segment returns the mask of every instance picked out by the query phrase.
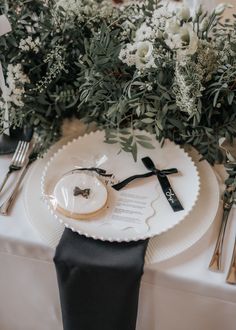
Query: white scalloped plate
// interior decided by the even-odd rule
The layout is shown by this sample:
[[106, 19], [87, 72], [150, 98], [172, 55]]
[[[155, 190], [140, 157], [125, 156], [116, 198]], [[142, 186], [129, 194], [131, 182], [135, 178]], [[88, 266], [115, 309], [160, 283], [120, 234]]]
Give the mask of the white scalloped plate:
[[[154, 205], [156, 210], [156, 214], [148, 220], [149, 230], [137, 232], [134, 228], [129, 227], [124, 231], [112, 225], [112, 222], [102, 225], [99, 218], [88, 221], [73, 220], [55, 211], [49, 197], [44, 199], [51, 213], [65, 226], [83, 235], [97, 239], [111, 241], [132, 241], [149, 238], [167, 231], [178, 224], [190, 213], [196, 202], [199, 194], [200, 182], [197, 168], [186, 152], [178, 146], [167, 140], [163, 147], [156, 141], [155, 137], [147, 133], [137, 131], [137, 134], [145, 134], [152, 139], [151, 143], [155, 146], [155, 150], [150, 150], [140, 146], [138, 153], [138, 159], [135, 164], [131, 154], [123, 152], [119, 153], [119, 146], [116, 144], [108, 144], [104, 143], [104, 132], [98, 131], [76, 139], [59, 149], [51, 158], [47, 164], [43, 174], [41, 185], [43, 196], [51, 196], [54, 188], [55, 184], [63, 174], [77, 166], [85, 166], [87, 161], [89, 166], [98, 159], [104, 159], [102, 166], [103, 168], [113, 172], [117, 178], [121, 180], [135, 174], [145, 173], [146, 171], [141, 161], [141, 157], [150, 156], [159, 169], [174, 167], [178, 169], [180, 174], [168, 176], [172, 186], [183, 206], [185, 210], [178, 212], [173, 212], [162, 192]], [[135, 183], [132, 188], [128, 186], [125, 188], [127, 192], [131, 189], [140, 189], [140, 184], [148, 194], [148, 186], [152, 192], [152, 186], [156, 184], [156, 178], [152, 176], [151, 180], [143, 180], [141, 184]]]
[[[140, 147], [138, 163], [134, 163], [132, 156], [126, 153], [117, 154], [119, 150], [117, 145], [109, 145], [104, 143], [104, 133], [99, 131], [82, 137], [62, 147], [49, 161], [44, 172], [42, 183], [42, 190], [44, 195], [51, 196], [54, 187], [59, 178], [66, 172], [79, 165], [85, 166], [88, 162], [90, 166], [94, 160], [105, 158], [107, 161], [103, 162], [102, 167], [113, 171], [121, 179], [131, 175], [144, 172], [144, 168], [140, 159], [145, 156], [150, 156], [158, 166], [160, 168], [177, 167], [181, 174], [170, 178], [171, 183], [184, 206], [184, 211], [174, 213], [162, 193], [159, 198], [154, 207], [158, 210], [158, 215], [149, 219], [150, 230], [147, 232], [137, 232], [132, 227], [125, 230], [118, 230], [111, 221], [105, 225], [101, 225], [101, 217], [92, 221], [83, 221], [73, 220], [63, 216], [54, 210], [49, 198], [46, 199], [48, 207], [54, 216], [62, 223], [66, 226], [79, 233], [97, 239], [113, 241], [128, 241], [148, 238], [166, 231], [180, 222], [191, 210], [197, 199], [199, 188], [199, 177], [195, 166], [187, 154], [182, 149], [167, 140], [163, 149], [153, 136], [149, 135], [156, 148], [155, 152]], [[153, 191], [152, 187], [156, 181], [153, 177], [152, 180], [142, 182], [142, 185], [136, 183], [137, 188], [133, 188], [134, 191], [144, 189], [148, 192], [148, 187]], [[81, 159], [86, 159], [85, 163], [81, 164]], [[132, 190], [129, 185], [126, 191]]]
[[[170, 230], [152, 238], [149, 241], [145, 259], [146, 264], [161, 262], [173, 257], [185, 251], [192, 246], [202, 238], [209, 228], [213, 225], [218, 228], [218, 222], [220, 215], [217, 211], [219, 205], [220, 195], [219, 186], [217, 182], [215, 174], [210, 165], [205, 161], [198, 162], [200, 157], [197, 152], [191, 150], [191, 156], [194, 160], [199, 172], [201, 183], [199, 197], [193, 209], [187, 217], [176, 226]], [[54, 249], [58, 244], [65, 227], [49, 212], [47, 207], [42, 198], [40, 186], [42, 174], [47, 163], [54, 153], [68, 141], [62, 140], [56, 144], [45, 154], [44, 158], [37, 160], [29, 171], [24, 187], [24, 205], [29, 223], [33, 226], [44, 242]]]

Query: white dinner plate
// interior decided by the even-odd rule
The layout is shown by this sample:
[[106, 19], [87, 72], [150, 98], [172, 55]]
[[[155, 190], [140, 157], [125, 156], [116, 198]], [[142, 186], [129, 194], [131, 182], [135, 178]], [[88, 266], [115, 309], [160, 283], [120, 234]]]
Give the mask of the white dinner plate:
[[[149, 242], [146, 255], [146, 264], [164, 261], [177, 255], [185, 251], [201, 239], [213, 223], [217, 213], [220, 197], [219, 186], [213, 170], [209, 164], [205, 161], [198, 162], [199, 156], [192, 149], [191, 154], [198, 169], [202, 184], [201, 185], [198, 201], [192, 211], [181, 223], [170, 230], [150, 239]], [[43, 159], [38, 160], [32, 167], [25, 183], [24, 188], [24, 204], [27, 216], [29, 221], [33, 227], [39, 234], [44, 242], [54, 249], [58, 243], [64, 230], [64, 226], [56, 220], [54, 216], [49, 213], [41, 195], [40, 183], [43, 171], [48, 161], [51, 157], [65, 141], [61, 141], [50, 149]]]
[[[110, 144], [104, 143], [105, 136], [104, 131], [97, 131], [80, 137], [65, 145], [56, 152], [47, 163], [42, 179], [42, 194], [50, 211], [60, 223], [78, 233], [96, 239], [111, 241], [134, 241], [149, 238], [162, 233], [172, 228], [183, 220], [190, 212], [197, 201], [200, 185], [198, 171], [190, 156], [181, 148], [167, 139], [163, 147], [156, 139], [154, 135], [145, 132], [135, 131], [135, 135], [142, 134], [149, 138], [155, 149], [147, 149], [140, 146], [138, 150], [137, 162], [135, 162], [131, 154], [126, 152], [120, 152], [119, 144]], [[173, 211], [161, 189], [156, 176], [136, 181], [118, 192], [108, 186], [109, 193], [107, 207], [104, 212], [100, 212], [88, 220], [76, 220], [63, 214], [55, 208], [57, 196], [55, 196], [55, 186], [64, 174], [78, 167], [100, 167], [113, 174], [118, 181], [134, 175], [148, 172], [140, 159], [146, 156], [150, 157], [159, 169], [178, 168], [178, 174], [168, 176], [171, 185], [182, 204], [184, 209], [178, 212]], [[72, 188], [70, 194], [66, 194], [67, 204], [69, 199], [73, 200], [72, 204], [76, 206]]]

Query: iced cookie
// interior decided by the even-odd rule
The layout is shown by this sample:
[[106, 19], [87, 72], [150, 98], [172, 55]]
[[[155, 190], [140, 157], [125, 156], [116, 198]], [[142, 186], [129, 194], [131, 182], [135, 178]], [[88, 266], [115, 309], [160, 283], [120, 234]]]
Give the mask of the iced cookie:
[[55, 205], [56, 210], [68, 217], [76, 219], [86, 219], [90, 218], [94, 216], [99, 212], [106, 206], [108, 194], [105, 185], [95, 176], [83, 173], [79, 173], [75, 173], [69, 174], [62, 177], [57, 183], [54, 189], [53, 194], [53, 198]]

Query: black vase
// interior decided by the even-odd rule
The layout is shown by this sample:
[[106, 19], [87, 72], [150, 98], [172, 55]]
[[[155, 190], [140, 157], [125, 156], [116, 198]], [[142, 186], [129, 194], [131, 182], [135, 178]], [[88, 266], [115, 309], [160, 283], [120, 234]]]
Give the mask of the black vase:
[[0, 154], [9, 154], [14, 152], [16, 148], [17, 144], [19, 140], [30, 141], [32, 137], [33, 133], [33, 129], [29, 127], [24, 127], [22, 128], [10, 128], [10, 134], [9, 136], [5, 134], [0, 135]]

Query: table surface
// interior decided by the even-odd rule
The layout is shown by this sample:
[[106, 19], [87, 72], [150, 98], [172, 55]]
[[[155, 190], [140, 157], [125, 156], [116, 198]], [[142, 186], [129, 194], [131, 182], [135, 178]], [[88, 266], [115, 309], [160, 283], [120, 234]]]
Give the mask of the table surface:
[[[188, 250], [175, 257], [160, 263], [146, 266], [143, 281], [151, 283], [156, 283], [156, 276], [170, 286], [182, 287], [186, 290], [194, 291], [199, 290], [199, 286], [192, 285], [195, 283], [200, 283], [202, 292], [207, 289], [208, 295], [214, 296], [236, 302], [236, 287], [225, 283], [226, 272], [230, 262], [230, 257], [234, 240], [236, 221], [236, 210], [233, 209], [230, 216], [230, 221], [227, 230], [224, 251], [225, 258], [224, 273], [216, 273], [210, 272], [207, 268], [214, 246], [219, 225], [216, 220], [211, 227], [201, 240]], [[0, 252], [2, 253], [25, 256], [26, 257], [40, 259], [51, 262], [55, 251], [47, 245], [41, 238], [38, 232], [32, 226], [27, 219], [24, 207], [23, 198], [24, 192], [20, 190], [13, 208], [8, 216], [0, 216]], [[2, 178], [9, 164], [11, 156], [1, 156], [0, 161], [0, 178]], [[1, 196], [0, 204], [10, 191], [9, 187]], [[9, 185], [10, 187], [15, 178], [17, 174], [13, 172]], [[171, 280], [175, 277], [175, 281]]]

